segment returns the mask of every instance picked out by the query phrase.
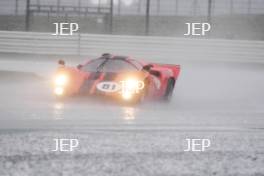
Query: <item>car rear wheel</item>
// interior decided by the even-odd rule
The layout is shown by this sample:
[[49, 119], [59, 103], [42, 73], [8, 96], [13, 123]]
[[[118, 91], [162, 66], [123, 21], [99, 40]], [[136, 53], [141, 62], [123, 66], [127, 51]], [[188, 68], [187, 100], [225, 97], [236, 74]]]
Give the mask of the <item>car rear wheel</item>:
[[166, 91], [163, 98], [164, 98], [165, 101], [170, 101], [172, 97], [174, 88], [174, 85], [175, 81], [174, 80], [170, 78], [167, 83], [167, 86]]

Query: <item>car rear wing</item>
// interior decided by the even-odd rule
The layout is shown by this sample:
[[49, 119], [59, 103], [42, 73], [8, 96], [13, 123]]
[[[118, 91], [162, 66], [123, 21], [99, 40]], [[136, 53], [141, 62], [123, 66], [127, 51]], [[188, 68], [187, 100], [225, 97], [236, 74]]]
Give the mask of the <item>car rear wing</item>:
[[172, 64], [168, 64], [154, 63], [149, 63], [151, 64], [155, 67], [153, 68], [158, 67], [167, 68], [172, 70], [174, 78], [177, 79], [178, 76], [180, 72], [181, 67], [179, 66], [181, 65]]

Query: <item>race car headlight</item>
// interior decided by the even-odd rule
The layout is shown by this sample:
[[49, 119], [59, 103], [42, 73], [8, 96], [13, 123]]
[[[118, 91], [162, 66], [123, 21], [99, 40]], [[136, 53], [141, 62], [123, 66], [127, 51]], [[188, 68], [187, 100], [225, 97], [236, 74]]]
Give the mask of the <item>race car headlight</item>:
[[55, 85], [60, 86], [64, 86], [68, 83], [69, 79], [68, 79], [67, 75], [61, 74], [62, 75], [57, 75], [55, 78]]
[[138, 80], [134, 79], [129, 79], [125, 81], [125, 87], [124, 88], [128, 91], [135, 92], [137, 90], [138, 86]]
[[131, 78], [129, 79], [124, 80], [126, 81], [122, 81], [122, 91], [121, 89], [122, 97], [127, 100], [128, 100], [132, 98], [134, 94], [139, 93], [140, 90], [144, 88], [144, 82], [137, 79], [133, 79]]

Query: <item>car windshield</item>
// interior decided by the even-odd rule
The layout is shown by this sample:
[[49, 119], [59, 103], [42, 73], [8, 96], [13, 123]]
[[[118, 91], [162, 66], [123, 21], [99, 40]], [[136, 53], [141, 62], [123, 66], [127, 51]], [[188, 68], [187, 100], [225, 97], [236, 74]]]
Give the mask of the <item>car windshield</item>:
[[94, 72], [98, 71], [99, 67], [107, 60], [104, 58], [98, 58], [100, 59], [96, 59], [91, 61], [85, 65], [83, 66], [82, 70], [86, 72]]
[[114, 60], [109, 60], [104, 64], [103, 69], [104, 72], [119, 72], [130, 71], [134, 71], [138, 69], [135, 66], [128, 62], [123, 60], [117, 59], [112, 59]]

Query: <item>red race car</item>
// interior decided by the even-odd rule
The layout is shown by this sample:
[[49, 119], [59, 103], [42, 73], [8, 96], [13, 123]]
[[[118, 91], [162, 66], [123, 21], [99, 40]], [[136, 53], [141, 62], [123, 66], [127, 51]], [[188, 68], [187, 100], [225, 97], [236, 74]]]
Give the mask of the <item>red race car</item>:
[[78, 68], [65, 66], [65, 62], [61, 60], [59, 62], [59, 67], [54, 79], [54, 92], [57, 97], [63, 97], [78, 94], [84, 94], [100, 96], [100, 95], [114, 98], [123, 102], [136, 103], [140, 102], [146, 98], [151, 99], [157, 99], [170, 100], [175, 86], [176, 81], [179, 75], [180, 69], [179, 65], [160, 64], [154, 63], [147, 63], [133, 59], [133, 58], [122, 56], [116, 56], [109, 54], [103, 54], [102, 56], [96, 59], [90, 60], [84, 64], [76, 66]]

